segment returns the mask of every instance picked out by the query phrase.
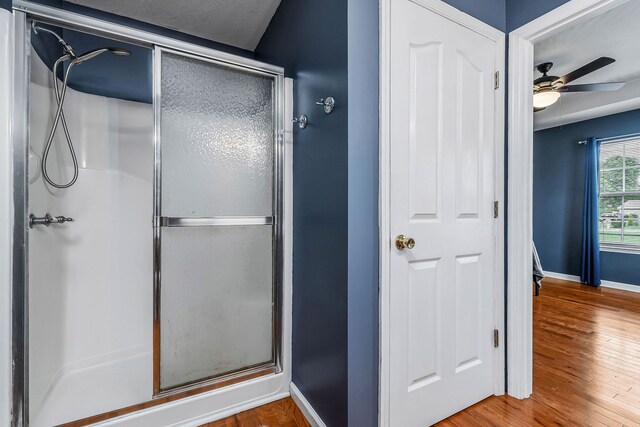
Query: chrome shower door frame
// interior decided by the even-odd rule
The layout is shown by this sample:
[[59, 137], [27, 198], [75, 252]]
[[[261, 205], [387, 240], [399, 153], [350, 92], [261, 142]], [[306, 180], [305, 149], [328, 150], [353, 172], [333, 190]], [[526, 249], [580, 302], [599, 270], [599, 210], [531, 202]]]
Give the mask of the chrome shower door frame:
[[[285, 160], [284, 133], [285, 127], [284, 68], [149, 32], [24, 0], [13, 0], [14, 46], [12, 132], [13, 229], [12, 241], [11, 302], [12, 367], [11, 384], [11, 427], [24, 427], [29, 425], [29, 354], [28, 201], [29, 193], [28, 176], [30, 54], [30, 21], [35, 20], [154, 49], [162, 49], [231, 67], [274, 77], [275, 124], [274, 129], [274, 214], [273, 218], [274, 296], [274, 346], [273, 363], [163, 392], [156, 390], [156, 369], [154, 353], [154, 380], [153, 399], [127, 408], [119, 408], [78, 421], [78, 426], [116, 418], [222, 387], [228, 386], [255, 378], [283, 372], [285, 364], [290, 369], [290, 340], [283, 335], [283, 330], [290, 331], [290, 288], [284, 293], [285, 279], [290, 287], [291, 276], [291, 237], [287, 237], [287, 256], [285, 260], [284, 211], [284, 176]], [[159, 240], [155, 240], [162, 221], [154, 216], [154, 314], [153, 325], [154, 344], [159, 330], [156, 321], [158, 314], [155, 296], [160, 277], [159, 264]], [[286, 233], [291, 232], [291, 184], [287, 185]], [[159, 175], [154, 174], [154, 214], [159, 210]], [[155, 164], [159, 163], [159, 123], [155, 122]], [[164, 226], [185, 225], [179, 221], [167, 219]], [[154, 115], [157, 115], [159, 95], [154, 92]], [[287, 156], [287, 178], [291, 173], [291, 152]], [[285, 300], [288, 308], [286, 320], [283, 311]], [[286, 347], [287, 360], [283, 361], [283, 351]], [[154, 89], [156, 85], [155, 62], [154, 58]]]
[[[153, 54], [154, 151], [155, 155], [154, 170], [153, 237], [154, 241], [154, 295], [153, 378], [154, 398], [189, 392], [195, 389], [205, 391], [282, 371], [281, 354], [282, 350], [283, 254], [283, 231], [282, 226], [283, 196], [283, 171], [284, 155], [283, 142], [284, 122], [284, 78], [283, 73], [275, 73], [266, 69], [262, 69], [229, 63], [218, 59], [165, 47], [155, 46]], [[274, 129], [273, 141], [274, 145], [273, 196], [273, 212], [271, 217], [211, 217], [207, 218], [167, 217], [162, 215], [162, 120], [161, 116], [162, 96], [162, 53], [168, 53], [244, 72], [255, 74], [273, 79]], [[160, 347], [161, 333], [161, 288], [162, 284], [161, 261], [161, 228], [169, 227], [226, 226], [224, 225], [272, 225], [273, 273], [273, 299], [272, 360], [266, 363], [168, 388], [162, 388], [160, 378], [161, 351]]]
[[11, 406], [11, 427], [19, 427], [28, 425], [29, 419], [29, 357], [28, 264], [28, 199], [29, 195], [28, 174], [29, 120], [30, 37], [27, 13], [14, 11], [13, 19], [14, 27], [14, 51], [12, 132], [13, 158], [12, 184], [13, 188], [13, 240], [12, 245], [11, 300], [12, 369], [11, 380], [12, 397]]

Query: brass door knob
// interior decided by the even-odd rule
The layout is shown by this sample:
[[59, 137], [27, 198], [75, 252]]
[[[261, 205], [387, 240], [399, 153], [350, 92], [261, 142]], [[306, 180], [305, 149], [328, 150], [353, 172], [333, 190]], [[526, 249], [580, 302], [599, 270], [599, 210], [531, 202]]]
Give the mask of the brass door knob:
[[414, 239], [401, 234], [397, 236], [395, 240], [395, 244], [397, 249], [402, 250], [406, 248], [409, 249], [413, 249], [415, 246], [415, 241]]

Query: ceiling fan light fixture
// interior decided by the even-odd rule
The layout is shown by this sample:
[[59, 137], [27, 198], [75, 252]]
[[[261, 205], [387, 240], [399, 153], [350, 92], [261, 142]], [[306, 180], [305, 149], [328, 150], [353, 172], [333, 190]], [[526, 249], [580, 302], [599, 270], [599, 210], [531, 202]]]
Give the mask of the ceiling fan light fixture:
[[553, 91], [543, 91], [534, 93], [533, 98], [533, 104], [534, 108], [545, 108], [557, 102], [561, 95], [559, 92]]

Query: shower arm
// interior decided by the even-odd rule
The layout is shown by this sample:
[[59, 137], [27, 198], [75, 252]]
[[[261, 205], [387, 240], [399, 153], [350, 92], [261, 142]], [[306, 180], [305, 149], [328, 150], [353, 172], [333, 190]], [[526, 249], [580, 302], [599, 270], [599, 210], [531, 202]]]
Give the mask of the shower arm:
[[77, 58], [71, 46], [58, 34], [52, 30], [44, 27], [39, 26], [33, 21], [32, 26], [33, 32], [37, 35], [39, 31], [43, 31], [48, 33], [54, 36], [63, 47], [66, 53], [69, 54], [71, 59]]

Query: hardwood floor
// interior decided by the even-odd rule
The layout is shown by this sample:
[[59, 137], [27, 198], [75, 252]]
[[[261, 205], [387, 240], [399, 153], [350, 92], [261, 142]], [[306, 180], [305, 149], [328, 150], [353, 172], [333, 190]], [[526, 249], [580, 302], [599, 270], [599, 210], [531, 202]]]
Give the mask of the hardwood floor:
[[523, 401], [508, 397], [491, 397], [441, 422], [438, 426], [615, 426], [640, 427], [640, 294], [604, 288], [595, 288], [556, 279], [544, 279], [540, 297], [534, 297], [534, 353], [533, 358], [534, 380], [532, 397]]
[[289, 397], [231, 416], [217, 421], [205, 424], [199, 427], [274, 427], [278, 426], [291, 427], [311, 427], [293, 400]]
[[[441, 427], [458, 426], [514, 426], [518, 427], [541, 426], [613, 426], [640, 427], [640, 294], [604, 288], [595, 288], [556, 279], [544, 279], [540, 296], [534, 298], [534, 392], [531, 398], [524, 400], [503, 396], [489, 398], [437, 424]], [[274, 426], [305, 427], [310, 426], [291, 398], [287, 398], [225, 419], [206, 424], [202, 427], [270, 427]]]

